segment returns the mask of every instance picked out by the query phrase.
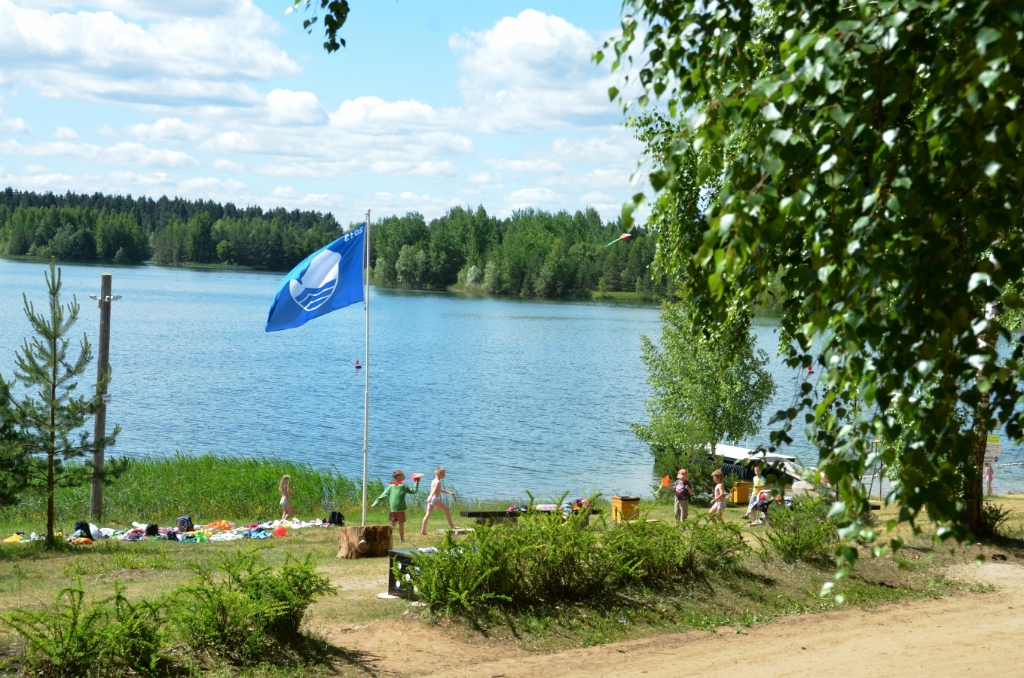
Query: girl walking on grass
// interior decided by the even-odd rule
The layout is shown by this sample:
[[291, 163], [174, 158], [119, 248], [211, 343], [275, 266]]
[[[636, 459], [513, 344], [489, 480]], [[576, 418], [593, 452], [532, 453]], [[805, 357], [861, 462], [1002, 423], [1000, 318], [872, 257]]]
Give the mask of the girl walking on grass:
[[441, 494], [447, 494], [454, 497], [454, 492], [443, 489], [443, 481], [447, 471], [442, 467], [438, 467], [435, 472], [435, 478], [432, 482], [430, 492], [426, 502], [426, 513], [421, 525], [421, 535], [427, 535], [427, 524], [432, 512], [435, 507], [441, 510], [445, 514], [450, 529], [455, 529], [451, 516], [450, 509], [445, 505], [441, 499]]
[[723, 516], [726, 502], [725, 489], [723, 482], [723, 473], [719, 468], [713, 472], [712, 477], [716, 484], [709, 515], [712, 523], [724, 523]]
[[290, 498], [292, 493], [290, 487], [290, 483], [291, 479], [289, 475], [284, 475], [279, 484], [279, 490], [281, 494], [280, 504], [283, 514], [281, 519], [282, 521], [291, 519], [293, 516], [293, 510]]

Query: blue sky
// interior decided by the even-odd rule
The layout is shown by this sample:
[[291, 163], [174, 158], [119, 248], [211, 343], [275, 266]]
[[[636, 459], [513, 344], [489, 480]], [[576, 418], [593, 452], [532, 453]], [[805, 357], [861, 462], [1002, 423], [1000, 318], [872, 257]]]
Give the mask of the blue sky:
[[322, 51], [322, 28], [309, 35], [301, 29], [302, 13], [285, 15], [290, 0], [179, 0], [172, 3], [149, 0], [97, 0], [86, 4], [52, 0], [0, 0], [0, 184], [23, 189], [167, 195], [333, 211], [343, 223], [357, 220], [369, 208], [378, 216], [417, 210], [432, 218], [455, 204], [482, 205], [501, 216], [521, 207], [576, 210], [592, 204], [611, 220], [629, 194], [640, 150], [605, 91], [619, 80], [589, 57], [618, 26], [620, 2], [428, 2], [424, 0], [355, 0], [342, 34], [349, 45], [331, 56]]

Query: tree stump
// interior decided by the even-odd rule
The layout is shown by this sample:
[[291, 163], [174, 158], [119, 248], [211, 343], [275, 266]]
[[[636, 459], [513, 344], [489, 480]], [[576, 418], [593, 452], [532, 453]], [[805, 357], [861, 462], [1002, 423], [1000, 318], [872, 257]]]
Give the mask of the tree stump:
[[357, 526], [340, 528], [337, 558], [351, 559], [377, 557], [386, 557], [392, 546], [392, 527], [388, 525], [381, 525], [377, 526]]

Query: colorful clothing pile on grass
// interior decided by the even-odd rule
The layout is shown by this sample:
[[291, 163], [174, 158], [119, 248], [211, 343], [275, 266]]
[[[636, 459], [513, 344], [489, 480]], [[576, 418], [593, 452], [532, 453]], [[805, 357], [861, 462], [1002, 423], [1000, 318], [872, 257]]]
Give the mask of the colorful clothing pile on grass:
[[[232, 541], [245, 538], [262, 539], [273, 537], [275, 528], [282, 527], [293, 530], [314, 527], [334, 527], [331, 524], [318, 519], [309, 522], [293, 519], [284, 521], [278, 520], [239, 526], [226, 520], [219, 520], [200, 526], [195, 526], [191, 531], [183, 531], [176, 527], [161, 527], [134, 522], [129, 529], [99, 528], [90, 523], [88, 532], [81, 528], [68, 535], [61, 532], [55, 535], [73, 545], [86, 545], [102, 539], [116, 539], [122, 541], [167, 540], [185, 543], [202, 543]], [[0, 541], [4, 543], [25, 543], [45, 539], [45, 536], [33, 532], [29, 534], [18, 533]]]

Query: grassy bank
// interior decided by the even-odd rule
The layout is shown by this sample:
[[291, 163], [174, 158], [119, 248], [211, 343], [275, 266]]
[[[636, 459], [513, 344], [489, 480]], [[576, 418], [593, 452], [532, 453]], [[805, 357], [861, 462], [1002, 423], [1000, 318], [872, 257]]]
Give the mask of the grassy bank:
[[[361, 483], [335, 472], [317, 470], [308, 464], [269, 458], [243, 458], [177, 454], [172, 457], [132, 460], [127, 471], [104, 489], [104, 525], [122, 525], [137, 521], [172, 525], [178, 516], [189, 514], [199, 524], [221, 519], [245, 522], [280, 518], [278, 484], [283, 474], [291, 475], [295, 515], [305, 520], [325, 517], [333, 510], [341, 510], [346, 516], [357, 515], [361, 497]], [[30, 494], [18, 505], [0, 510], [0, 525], [12, 530], [39, 530], [45, 525], [46, 497]], [[58, 488], [55, 498], [56, 516], [59, 528], [70, 529], [74, 522], [88, 517], [89, 487]], [[370, 493], [374, 498], [383, 487], [379, 481], [370, 481]]]
[[[387, 583], [387, 559], [338, 560], [336, 529], [310, 528], [256, 545], [247, 541], [193, 545], [154, 541], [134, 543], [104, 541], [92, 546], [44, 551], [39, 544], [0, 544], [0, 615], [16, 608], [42, 610], [62, 587], [81, 585], [89, 601], [113, 595], [119, 585], [130, 600], [185, 599], [196, 577], [194, 569], [214, 566], [224, 555], [256, 547], [267, 566], [280, 567], [293, 558], [318, 557], [317, 570], [339, 588], [337, 593], [312, 603], [304, 629], [325, 643], [314, 665], [243, 668], [222, 664], [193, 667], [196, 674], [281, 676], [318, 675], [368, 676], [382, 673], [364, 659], [380, 651], [374, 640], [380, 632], [405, 634], [395, 652], [424, 652], [439, 639], [491, 643], [499, 652], [504, 645], [546, 651], [691, 630], [721, 631], [726, 626], [736, 633], [786, 617], [837, 608], [836, 599], [817, 597], [822, 584], [832, 579], [828, 562], [787, 561], [764, 551], [765, 527], [746, 527], [739, 507], [730, 507], [726, 515], [730, 534], [738, 534], [745, 545], [717, 559], [689, 564], [668, 558], [661, 564], [681, 568], [674, 572], [649, 568], [612, 570], [612, 585], [600, 590], [574, 589], [562, 600], [524, 601], [523, 596], [547, 596], [573, 581], [560, 579], [565, 573], [585, 573], [603, 566], [599, 560], [573, 566], [574, 559], [597, 556], [606, 538], [561, 536], [558, 523], [538, 523], [561, 548], [547, 550], [534, 561], [522, 536], [490, 534], [486, 547], [515, 556], [529, 591], [506, 576], [504, 584], [490, 582], [487, 589], [518, 598], [512, 604], [473, 606], [471, 620], [400, 600], [378, 600]], [[969, 563], [981, 552], [990, 556], [999, 550], [989, 545], [968, 550], [947, 544], [938, 547], [928, 535], [915, 536], [899, 528], [908, 545], [894, 557], [871, 559], [866, 553], [850, 578], [839, 585], [848, 605], [860, 607], [985, 589], [970, 582], [945, 579], [948, 566]], [[631, 546], [627, 534], [615, 535], [622, 561], [670, 553], [679, 538], [679, 546], [692, 547], [693, 539], [712, 540], [716, 535], [689, 527], [677, 535], [671, 517], [672, 505], [644, 505], [654, 527], [634, 526], [651, 534]], [[418, 514], [410, 514], [406, 547], [444, 546], [437, 532], [444, 518], [435, 517], [427, 537], [419, 536]], [[1016, 533], [1023, 524], [1024, 498], [995, 498], [1013, 513], [1008, 527]], [[19, 639], [0, 633], [0, 654], [17, 655]], [[621, 527], [596, 522], [601, 535], [611, 535]], [[499, 507], [509, 501], [475, 502], [478, 507]], [[477, 527], [456, 512], [456, 525]], [[371, 522], [384, 522], [387, 514], [375, 511]], [[478, 542], [469, 538], [457, 538], [462, 547]], [[880, 523], [893, 516], [887, 509], [879, 517]], [[654, 546], [646, 555], [635, 547]], [[1001, 550], [1015, 560], [1016, 551]], [[488, 559], [488, 568], [502, 563]]]

